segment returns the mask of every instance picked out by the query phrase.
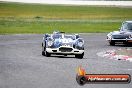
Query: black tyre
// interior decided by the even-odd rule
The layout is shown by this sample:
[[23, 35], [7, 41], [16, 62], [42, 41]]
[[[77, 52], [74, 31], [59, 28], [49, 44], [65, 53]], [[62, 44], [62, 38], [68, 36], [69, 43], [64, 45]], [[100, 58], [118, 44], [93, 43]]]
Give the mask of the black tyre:
[[42, 44], [42, 55], [45, 56], [45, 47], [43, 47], [43, 42]]
[[46, 51], [45, 50], [45, 55], [46, 57], [50, 57], [52, 55]]
[[42, 50], [42, 55], [45, 56], [45, 52], [43, 51]]
[[80, 54], [76, 54], [75, 57], [81, 59], [83, 58], [84, 54], [84, 53]]
[[113, 45], [114, 47], [115, 43], [114, 41], [110, 41], [109, 43], [112, 47]]

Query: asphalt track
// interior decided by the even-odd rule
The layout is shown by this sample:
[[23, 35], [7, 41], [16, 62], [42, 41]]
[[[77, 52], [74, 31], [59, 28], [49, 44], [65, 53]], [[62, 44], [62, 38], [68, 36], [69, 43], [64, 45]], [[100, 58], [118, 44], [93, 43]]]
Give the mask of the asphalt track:
[[93, 34], [81, 34], [85, 41], [85, 54], [83, 59], [77, 59], [73, 57], [75, 56], [69, 56], [63, 57], [65, 56], [59, 56], [45, 57], [41, 55], [41, 50], [42, 34], [28, 34], [8, 35], [0, 35], [0, 88], [132, 88], [132, 83], [128, 84], [87, 84], [83, 86], [78, 85], [75, 79], [76, 75], [76, 70], [78, 66], [82, 65], [83, 68], [87, 70], [85, 71], [90, 74], [101, 74], [107, 74], [111, 73], [116, 74], [128, 74], [132, 75], [132, 63], [128, 61], [117, 61], [115, 60], [98, 57], [96, 53], [106, 50], [122, 48], [126, 48], [126, 46], [109, 46], [105, 40], [106, 36], [106, 34], [102, 33], [97, 34], [95, 33]]

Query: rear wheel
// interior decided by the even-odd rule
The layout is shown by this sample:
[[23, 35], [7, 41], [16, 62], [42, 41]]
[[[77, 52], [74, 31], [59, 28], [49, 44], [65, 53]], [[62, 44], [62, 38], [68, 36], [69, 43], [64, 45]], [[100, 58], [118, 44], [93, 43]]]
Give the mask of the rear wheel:
[[109, 44], [112, 46], [116, 45], [115, 44], [115, 42], [113, 41], [109, 41]]
[[76, 54], [75, 57], [81, 59], [83, 58], [84, 54], [84, 53], [80, 54]]

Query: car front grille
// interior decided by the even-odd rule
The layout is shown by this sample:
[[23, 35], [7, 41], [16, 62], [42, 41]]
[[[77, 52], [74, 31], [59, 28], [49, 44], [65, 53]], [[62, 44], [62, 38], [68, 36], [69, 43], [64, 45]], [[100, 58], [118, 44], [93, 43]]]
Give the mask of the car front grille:
[[58, 49], [60, 50], [58, 51], [65, 52], [71, 52], [73, 49], [72, 48], [62, 47]]
[[113, 35], [113, 39], [129, 39], [129, 35]]

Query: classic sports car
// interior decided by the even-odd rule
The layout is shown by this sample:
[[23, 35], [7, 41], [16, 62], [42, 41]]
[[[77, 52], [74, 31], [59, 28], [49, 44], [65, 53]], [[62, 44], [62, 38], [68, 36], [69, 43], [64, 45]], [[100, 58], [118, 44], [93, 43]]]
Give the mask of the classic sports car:
[[53, 32], [53, 34], [44, 34], [43, 38], [42, 47], [42, 55], [48, 57], [52, 55], [50, 54], [57, 54], [66, 55], [64, 56], [69, 55], [75, 55], [76, 58], [81, 58], [79, 59], [83, 58], [84, 54], [84, 40], [81, 38], [80, 37], [78, 34], [74, 35], [70, 35], [66, 34], [63, 32]]
[[132, 21], [126, 21], [124, 22], [123, 22], [121, 27], [119, 31], [110, 32], [107, 36], [107, 39], [106, 39], [109, 43], [109, 44], [113, 46], [114, 45], [116, 44], [114, 43], [123, 43], [128, 45], [128, 44], [132, 43]]

